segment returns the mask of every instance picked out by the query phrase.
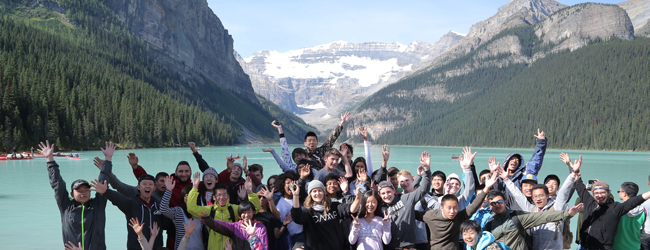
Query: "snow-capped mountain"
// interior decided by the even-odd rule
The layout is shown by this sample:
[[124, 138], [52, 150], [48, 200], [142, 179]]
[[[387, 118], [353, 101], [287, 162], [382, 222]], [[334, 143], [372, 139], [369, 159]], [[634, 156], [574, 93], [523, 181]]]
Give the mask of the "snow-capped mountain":
[[251, 79], [255, 92], [274, 102], [285, 109], [298, 114], [309, 123], [313, 123], [336, 114], [327, 114], [327, 110], [333, 112], [359, 101], [383, 87], [396, 81], [418, 67], [429, 62], [436, 56], [458, 43], [464, 35], [451, 31], [434, 44], [416, 41], [408, 45], [397, 43], [388, 44], [371, 42], [358, 44], [341, 41], [284, 52], [270, 51], [260, 51], [247, 58], [236, 57]]

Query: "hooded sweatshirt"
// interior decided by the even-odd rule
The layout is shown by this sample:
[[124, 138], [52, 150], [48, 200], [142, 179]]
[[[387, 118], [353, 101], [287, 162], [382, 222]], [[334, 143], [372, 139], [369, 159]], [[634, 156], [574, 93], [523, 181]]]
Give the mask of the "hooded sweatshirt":
[[[465, 246], [465, 250], [486, 250], [488, 246], [489, 246], [493, 243], [495, 243], [495, 237], [489, 232], [485, 232], [485, 231], [481, 233], [480, 237], [476, 246], [476, 249], [471, 246], [467, 245]], [[504, 250], [510, 250], [510, 248], [504, 244], [500, 242], [496, 242], [496, 244]]]
[[[82, 243], [82, 249], [98, 249], [102, 250], [106, 249], [104, 229], [105, 229], [105, 218], [106, 196], [95, 192], [95, 198], [91, 198], [88, 202], [81, 204], [70, 197], [66, 188], [66, 182], [61, 178], [59, 167], [55, 161], [47, 162], [48, 173], [51, 186], [54, 191], [57, 204], [61, 215], [62, 233], [64, 245], [69, 241], [76, 245], [80, 242]], [[100, 174], [99, 181], [102, 182], [105, 180]]]
[[344, 249], [347, 238], [345, 234], [341, 223], [341, 219], [350, 217], [350, 204], [341, 204], [336, 202], [332, 202], [326, 215], [323, 210], [317, 210], [313, 207], [309, 209], [301, 207], [302, 208], [296, 208], [292, 207], [291, 212], [291, 216], [294, 222], [300, 225], [302, 225], [306, 243], [310, 250], [315, 250]]
[[[127, 249], [134, 249], [141, 250], [137, 235], [134, 231], [128, 224], [129, 220], [134, 217], [138, 219], [139, 222], [144, 224], [142, 231], [145, 237], [150, 237], [151, 232], [149, 227], [153, 227], [153, 223], [155, 222], [160, 226], [163, 218], [159, 204], [161, 202], [154, 197], [151, 197], [150, 204], [145, 204], [137, 195], [135, 196], [128, 197], [115, 191], [108, 189], [104, 195], [111, 203], [119, 208], [124, 214], [126, 219], [128, 232], [127, 241]], [[153, 249], [157, 249], [163, 246], [162, 237], [159, 235], [155, 240]]]
[[415, 191], [405, 194], [396, 194], [390, 204], [386, 204], [382, 202], [382, 211], [387, 213], [390, 212], [391, 226], [391, 233], [392, 235], [390, 244], [387, 245], [388, 249], [392, 249], [412, 245], [416, 243], [416, 217], [414, 207], [427, 192], [430, 188], [431, 184], [431, 173], [428, 169], [424, 174], [422, 181], [424, 185], [420, 185]]
[[[507, 164], [510, 159], [514, 157], [518, 157], [520, 164], [518, 168], [515, 171], [513, 175], [509, 177], [517, 187], [521, 187], [521, 181], [526, 174], [532, 174], [537, 176], [542, 166], [544, 157], [546, 150], [547, 139], [539, 140], [541, 139], [536, 139], [536, 147], [534, 153], [532, 157], [528, 162], [524, 164], [523, 156], [517, 153], [512, 153], [507, 156], [506, 157], [503, 162], [505, 168], [507, 172]], [[495, 186], [496, 190], [503, 192], [506, 190], [505, 185], [499, 177]]]
[[[462, 184], [458, 191], [454, 194], [458, 199], [459, 210], [461, 210], [468, 206], [471, 201], [470, 200], [475, 193], [475, 185], [471, 169], [467, 168], [468, 169], [462, 169], [465, 177], [465, 182], [463, 183], [458, 175], [454, 173], [450, 174], [447, 178], [445, 182], [443, 191], [445, 195], [448, 194], [448, 187], [451, 179], [456, 179]], [[441, 203], [442, 197], [439, 197], [439, 204]], [[463, 186], [465, 186], [464, 191]], [[463, 192], [461, 194], [461, 189]]]
[[[514, 197], [514, 203], [518, 206], [520, 210], [532, 212], [553, 211], [557, 211], [568, 210], [569, 208], [567, 204], [570, 194], [573, 190], [573, 183], [575, 178], [570, 175], [569, 174], [558, 192], [555, 200], [550, 198], [547, 204], [542, 210], [538, 209], [536, 205], [529, 203], [526, 197], [519, 188], [515, 187], [511, 180], [507, 179], [504, 181], [510, 194], [510, 197]], [[564, 227], [564, 221], [558, 222], [551, 222], [534, 227], [528, 230], [533, 239], [533, 249], [563, 249], [563, 243], [562, 230]]]
[[613, 249], [614, 241], [620, 219], [631, 210], [640, 205], [645, 201], [641, 195], [633, 197], [622, 203], [615, 202], [608, 200], [600, 206], [586, 188], [581, 178], [573, 184], [584, 205], [582, 226], [579, 233], [581, 246], [591, 249]]

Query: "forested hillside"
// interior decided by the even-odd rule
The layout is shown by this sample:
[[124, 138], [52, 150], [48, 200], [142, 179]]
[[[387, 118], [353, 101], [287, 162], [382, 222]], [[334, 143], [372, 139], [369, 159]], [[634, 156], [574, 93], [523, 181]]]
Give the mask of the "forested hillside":
[[246, 100], [216, 84], [198, 88], [185, 81], [174, 72], [159, 66], [148, 53], [148, 45], [128, 33], [110, 14], [99, 0], [60, 0], [61, 7], [66, 9], [65, 15], [42, 7], [28, 5], [34, 1], [17, 1], [1, 0], [0, 5], [0, 93], [2, 99], [0, 109], [0, 148], [28, 148], [45, 139], [53, 141], [63, 148], [74, 149], [97, 148], [103, 140], [111, 140], [123, 147], [152, 147], [184, 144], [188, 141], [195, 141], [203, 145], [219, 145], [236, 143], [240, 128], [234, 124], [235, 119], [265, 140], [275, 138], [277, 132], [269, 124], [276, 116], [284, 116], [290, 124], [288, 133], [304, 134], [307, 127], [301, 120], [270, 103], [260, 106]]
[[[441, 77], [440, 73], [467, 62], [471, 56], [462, 57], [440, 68], [409, 77], [378, 92], [359, 107], [360, 113], [367, 113], [358, 120], [370, 119], [367, 110], [389, 110], [380, 120], [387, 123], [404, 118], [403, 114], [409, 112], [413, 121], [378, 138], [377, 143], [421, 145], [520, 147], [529, 147], [533, 145], [533, 135], [539, 127], [547, 132], [550, 139], [549, 147], [558, 148], [627, 150], [650, 150], [649, 140], [650, 134], [650, 39], [638, 38], [632, 41], [613, 39], [606, 42], [598, 38], [589, 45], [572, 52], [566, 51], [550, 54], [529, 66], [524, 64], [513, 64], [503, 67], [489, 67], [475, 70], [469, 74], [453, 77]], [[505, 31], [501, 36], [515, 33], [522, 42], [522, 54], [531, 55], [542, 48], [540, 43], [525, 28]], [[452, 97], [435, 99], [418, 92], [436, 87], [439, 95], [447, 95]]]

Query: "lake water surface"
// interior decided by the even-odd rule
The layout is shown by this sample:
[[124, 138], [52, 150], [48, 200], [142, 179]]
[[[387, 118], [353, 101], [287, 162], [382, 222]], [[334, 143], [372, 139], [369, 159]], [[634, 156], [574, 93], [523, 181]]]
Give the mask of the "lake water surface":
[[[0, 207], [1, 214], [0, 249], [63, 249], [60, 215], [49, 183], [45, 158], [37, 158], [33, 160], [11, 161], [0, 161]], [[583, 180], [598, 179], [608, 182], [612, 190], [616, 191], [624, 181], [631, 181], [640, 185], [640, 193], [649, 190], [647, 183], [650, 172], [649, 153], [598, 151], [548, 150], [540, 174], [540, 182], [548, 174], [557, 174], [563, 181], [569, 173], [566, 165], [559, 160], [559, 152], [567, 152], [575, 160], [579, 154], [583, 156]], [[188, 147], [182, 148], [119, 150], [113, 156], [114, 172], [123, 182], [134, 185], [138, 184], [126, 159], [127, 153], [134, 152], [139, 157], [140, 163], [149, 173], [154, 174], [160, 171], [173, 172], [177, 163], [182, 160], [189, 161], [193, 171], [198, 171], [198, 167]], [[458, 162], [450, 159], [450, 155], [463, 153], [460, 147], [396, 147], [391, 147], [391, 156], [388, 165], [409, 170], [414, 173], [419, 164], [420, 153], [425, 150], [432, 154], [431, 170], [441, 170], [448, 174], [462, 172]], [[264, 184], [268, 176], [282, 173], [270, 153], [263, 153], [261, 148], [274, 147], [279, 154], [280, 147], [276, 145], [250, 146], [242, 145], [237, 148], [231, 146], [202, 148], [201, 153], [210, 166], [220, 171], [225, 168], [225, 158], [231, 154], [247, 155], [249, 164], [256, 163], [264, 166]], [[75, 180], [81, 178], [88, 180], [98, 178], [99, 171], [93, 164], [92, 160], [96, 155], [103, 159], [101, 151], [82, 152], [81, 160], [71, 160], [64, 157], [54, 157], [60, 167], [61, 173], [68, 186]], [[107, 206], [106, 243], [108, 249], [123, 249], [126, 244], [127, 227], [124, 215], [109, 202]], [[495, 156], [499, 162], [510, 152], [522, 153], [527, 161], [533, 153], [534, 141], [531, 138], [531, 149], [473, 148], [478, 152], [475, 161], [477, 172], [487, 168], [487, 161], [490, 156]], [[381, 146], [372, 146], [371, 152], [373, 165], [376, 170], [381, 164]], [[363, 145], [354, 145], [354, 157], [363, 156]], [[576, 220], [572, 219], [571, 227], [575, 234]], [[577, 196], [573, 194], [572, 205]], [[614, 192], [617, 202], [619, 197]]]

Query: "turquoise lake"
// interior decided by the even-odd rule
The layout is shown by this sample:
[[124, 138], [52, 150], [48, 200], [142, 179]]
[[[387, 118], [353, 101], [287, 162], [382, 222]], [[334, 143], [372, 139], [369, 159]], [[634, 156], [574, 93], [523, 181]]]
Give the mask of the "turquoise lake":
[[[43, 157], [31, 160], [13, 161], [0, 161], [0, 182], [3, 187], [0, 191], [0, 211], [2, 211], [0, 237], [1, 249], [63, 249], [60, 216], [47, 175], [46, 161]], [[640, 185], [640, 193], [649, 190], [647, 183], [650, 172], [649, 153], [600, 151], [554, 150], [547, 151], [539, 178], [543, 180], [547, 174], [556, 174], [564, 181], [569, 172], [567, 166], [559, 160], [559, 152], [566, 152], [574, 159], [583, 155], [582, 180], [599, 179], [608, 182], [612, 190], [617, 190], [624, 181], [631, 181]], [[140, 163], [148, 172], [154, 174], [160, 171], [173, 172], [177, 163], [182, 160], [189, 161], [193, 171], [199, 170], [189, 148], [180, 148], [117, 150], [113, 156], [114, 172], [123, 182], [134, 185], [138, 184], [125, 156], [130, 152], [134, 152], [139, 157]], [[425, 150], [432, 154], [431, 170], [441, 170], [448, 174], [462, 172], [458, 162], [450, 159], [451, 155], [463, 153], [461, 147], [416, 147], [396, 146], [391, 148], [391, 156], [388, 165], [409, 170], [414, 173], [419, 164], [420, 153]], [[239, 154], [248, 157], [249, 164], [256, 163], [264, 166], [264, 184], [267, 177], [282, 172], [270, 154], [262, 152], [262, 148], [272, 147], [280, 154], [280, 145], [262, 145], [258, 146], [240, 145], [241, 146], [207, 147], [201, 148], [200, 152], [208, 163], [218, 171], [224, 170], [226, 156]], [[93, 164], [92, 160], [96, 155], [103, 159], [102, 151], [84, 151], [80, 160], [73, 160], [62, 157], [54, 158], [60, 166], [62, 175], [68, 187], [74, 180], [81, 178], [88, 180], [98, 178], [99, 171]], [[125, 216], [109, 202], [107, 206], [106, 243], [108, 249], [123, 249], [126, 245], [127, 226]], [[478, 152], [475, 161], [477, 172], [487, 168], [488, 157], [494, 156], [500, 161], [511, 152], [521, 153], [527, 161], [532, 155], [535, 141], [531, 138], [531, 147], [523, 149], [481, 148], [472, 148]], [[373, 167], [377, 169], [381, 163], [381, 146], [372, 146], [371, 151]], [[363, 145], [354, 145], [354, 157], [363, 156]], [[571, 225], [574, 235], [577, 221], [573, 219]], [[570, 205], [578, 195], [574, 194]], [[620, 200], [615, 193], [615, 200]]]

